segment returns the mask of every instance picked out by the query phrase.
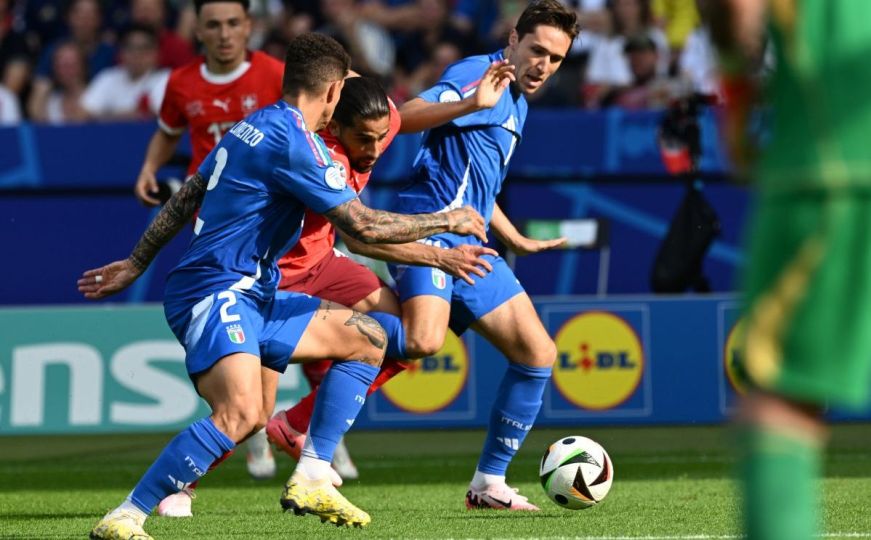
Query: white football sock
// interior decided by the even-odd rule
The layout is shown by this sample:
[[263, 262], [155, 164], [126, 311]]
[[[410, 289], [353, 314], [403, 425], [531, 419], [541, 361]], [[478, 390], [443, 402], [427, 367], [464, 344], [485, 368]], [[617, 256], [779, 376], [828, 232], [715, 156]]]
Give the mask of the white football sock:
[[120, 505], [109, 513], [110, 515], [122, 511], [132, 515], [136, 518], [137, 523], [141, 526], [145, 521], [148, 515], [139, 508], [128, 498]]
[[297, 465], [297, 470], [302, 472], [309, 480], [317, 480], [330, 477], [329, 476], [330, 463], [324, 460], [319, 459], [303, 455]]
[[476, 470], [471, 483], [471, 487], [477, 490], [484, 490], [488, 485], [504, 484], [506, 476], [502, 475], [499, 475], [484, 473], [476, 469]]

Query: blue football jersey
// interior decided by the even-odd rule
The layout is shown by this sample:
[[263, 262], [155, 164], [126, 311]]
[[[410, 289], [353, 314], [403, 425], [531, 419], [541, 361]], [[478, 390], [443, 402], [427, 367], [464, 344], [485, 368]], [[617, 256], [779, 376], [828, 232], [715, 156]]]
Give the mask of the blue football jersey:
[[[525, 97], [511, 86], [507, 89], [494, 107], [463, 116], [429, 131], [424, 135], [421, 148], [416, 158], [410, 184], [399, 193], [396, 210], [403, 213], [435, 212], [469, 205], [476, 209], [489, 223], [495, 201], [507, 172], [511, 157], [520, 139], [528, 108]], [[456, 102], [475, 93], [485, 70], [494, 62], [503, 60], [502, 51], [493, 54], [468, 57], [448, 67], [439, 82], [418, 96], [429, 102]]]
[[271, 300], [280, 277], [276, 261], [298, 241], [306, 206], [321, 214], [356, 197], [356, 193], [348, 187], [341, 172], [334, 165], [322, 140], [305, 126], [302, 112], [282, 100], [255, 112], [234, 126], [204, 160], [198, 171], [208, 182], [207, 191], [194, 227], [194, 237], [180, 263], [172, 272], [167, 281], [166, 298], [172, 300], [198, 299], [214, 291], [232, 289], [245, 292], [261, 300]]

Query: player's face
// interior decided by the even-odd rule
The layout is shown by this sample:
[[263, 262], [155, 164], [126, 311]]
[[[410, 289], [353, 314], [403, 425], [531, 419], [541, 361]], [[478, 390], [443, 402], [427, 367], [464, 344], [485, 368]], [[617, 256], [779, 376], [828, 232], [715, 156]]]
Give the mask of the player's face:
[[371, 171], [383, 151], [383, 144], [389, 132], [389, 114], [379, 118], [367, 120], [357, 118], [352, 126], [341, 126], [334, 120], [330, 126], [331, 131], [338, 139], [346, 151], [351, 167], [356, 171], [363, 173]]
[[517, 85], [524, 94], [532, 94], [538, 90], [551, 75], [557, 71], [565, 57], [571, 44], [571, 39], [566, 33], [556, 27], [545, 25], [537, 25], [533, 31], [524, 35], [522, 39], [518, 39], [516, 31], [512, 30], [507, 51], [510, 62], [515, 66], [515, 73]]
[[251, 20], [241, 4], [234, 2], [217, 2], [204, 4], [198, 17], [196, 36], [203, 43], [207, 59], [220, 65], [231, 66], [242, 62], [246, 54], [247, 43], [251, 32]]

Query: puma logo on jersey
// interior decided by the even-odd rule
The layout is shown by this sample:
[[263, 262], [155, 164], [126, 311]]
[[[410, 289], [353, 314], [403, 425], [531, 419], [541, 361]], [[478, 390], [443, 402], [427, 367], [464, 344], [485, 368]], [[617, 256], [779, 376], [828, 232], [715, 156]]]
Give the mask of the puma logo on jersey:
[[214, 99], [212, 103], [215, 107], [221, 108], [225, 112], [229, 112], [230, 100], [229, 98], [228, 98], [224, 100]]

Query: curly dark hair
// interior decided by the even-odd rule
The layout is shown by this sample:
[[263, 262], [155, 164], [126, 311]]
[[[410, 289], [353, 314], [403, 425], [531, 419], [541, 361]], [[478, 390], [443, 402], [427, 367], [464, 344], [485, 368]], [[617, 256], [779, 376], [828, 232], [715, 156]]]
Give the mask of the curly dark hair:
[[348, 54], [337, 41], [326, 35], [310, 32], [301, 35], [295, 38], [289, 43], [285, 59], [285, 67], [283, 81], [283, 93], [293, 95], [297, 95], [301, 92], [316, 94], [321, 92], [324, 85], [345, 78], [350, 68], [351, 60]]

